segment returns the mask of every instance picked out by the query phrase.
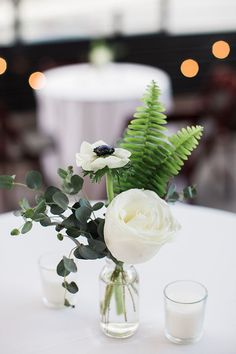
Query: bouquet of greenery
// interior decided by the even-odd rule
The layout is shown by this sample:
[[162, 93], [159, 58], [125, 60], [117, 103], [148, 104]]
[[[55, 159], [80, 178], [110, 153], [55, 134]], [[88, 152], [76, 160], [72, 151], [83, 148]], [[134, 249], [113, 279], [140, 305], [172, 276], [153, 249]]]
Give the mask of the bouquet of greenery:
[[[101, 141], [91, 144], [83, 141], [80, 151], [76, 156], [77, 165], [82, 168], [83, 176], [88, 175], [93, 182], [99, 182], [104, 175], [106, 177], [107, 197], [107, 203], [99, 202], [92, 204], [80, 195], [83, 185], [83, 178], [74, 172], [71, 166], [66, 169], [58, 168], [58, 173], [61, 179], [61, 188], [50, 186], [41, 192], [43, 183], [40, 173], [36, 171], [31, 171], [26, 174], [25, 183], [20, 183], [16, 180], [16, 176], [0, 176], [0, 188], [10, 189], [20, 185], [36, 191], [35, 205], [31, 205], [25, 198], [19, 202], [20, 210], [16, 214], [22, 216], [24, 221], [22, 227], [11, 230], [11, 235], [15, 236], [29, 232], [35, 222], [39, 223], [44, 227], [54, 227], [57, 238], [61, 241], [65, 238], [69, 238], [74, 245], [69, 257], [64, 256], [57, 267], [57, 274], [62, 277], [62, 285], [68, 293], [76, 293], [78, 289], [76, 282], [67, 282], [67, 275], [77, 271], [75, 259], [86, 260], [92, 260], [106, 257], [112, 260], [115, 264], [114, 270], [111, 275], [111, 283], [106, 286], [104, 298], [101, 303], [101, 314], [107, 321], [112, 297], [114, 293], [117, 300], [117, 310], [127, 321], [124, 300], [124, 293], [125, 277], [124, 264], [133, 264], [145, 262], [154, 256], [163, 244], [170, 240], [179, 227], [171, 212], [168, 203], [194, 196], [196, 192], [195, 187], [186, 187], [182, 192], [178, 192], [171, 181], [180, 171], [184, 163], [197, 145], [204, 129], [200, 126], [196, 126], [184, 128], [172, 136], [168, 136], [165, 131], [166, 117], [163, 113], [164, 108], [159, 101], [159, 89], [153, 81], [148, 88], [143, 98], [144, 105], [138, 108], [117, 148], [112, 147]], [[64, 306], [71, 306], [66, 296]], [[75, 202], [71, 203], [72, 195]], [[131, 288], [128, 288], [131, 297]]]

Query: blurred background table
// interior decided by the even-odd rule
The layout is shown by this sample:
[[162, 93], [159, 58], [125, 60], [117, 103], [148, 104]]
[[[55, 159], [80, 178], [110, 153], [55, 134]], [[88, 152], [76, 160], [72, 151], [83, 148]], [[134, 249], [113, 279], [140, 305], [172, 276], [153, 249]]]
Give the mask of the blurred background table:
[[[171, 110], [172, 102], [172, 95], [171, 82], [168, 74], [162, 70], [144, 65], [111, 63], [99, 68], [89, 64], [75, 64], [45, 71], [46, 81], [45, 88], [37, 92], [38, 114], [38, 125], [41, 132], [53, 139], [54, 147], [51, 151], [47, 150], [42, 157], [42, 162], [45, 175], [50, 182], [55, 182], [57, 168], [75, 164], [75, 153], [79, 151], [80, 145], [84, 140], [92, 143], [98, 140], [103, 140], [109, 144], [114, 145], [121, 136], [136, 108], [140, 104], [140, 99], [151, 80], [155, 80], [161, 90], [161, 101], [169, 112]], [[104, 198], [104, 186], [98, 187], [90, 184], [87, 179], [85, 189], [88, 197], [95, 199]]]
[[[9, 231], [22, 222], [10, 213], [0, 215], [1, 234], [0, 243], [1, 276], [0, 327], [0, 351], [4, 354], [60, 354], [64, 353], [103, 354], [109, 353], [152, 354], [160, 353], [165, 354], [223, 354], [235, 354], [236, 342], [235, 332], [236, 326], [236, 279], [233, 271], [236, 267], [235, 251], [236, 247], [236, 218], [235, 214], [218, 210], [178, 204], [173, 207], [173, 213], [182, 225], [182, 229], [173, 242], [165, 245], [151, 261], [137, 266], [140, 277], [140, 328], [134, 336], [126, 340], [115, 340], [105, 337], [99, 329], [99, 318], [98, 275], [105, 261], [79, 261], [79, 300], [76, 309], [54, 310], [46, 308], [41, 300], [41, 287], [37, 261], [40, 255], [46, 252], [60, 252], [67, 255], [73, 244], [68, 240], [59, 242], [53, 229], [40, 227], [36, 224], [30, 234], [14, 237], [9, 236]], [[192, 279], [203, 283], [208, 289], [209, 295], [207, 303], [204, 335], [200, 342], [190, 345], [174, 345], [164, 337], [164, 316], [163, 289], [166, 284], [177, 279]]]

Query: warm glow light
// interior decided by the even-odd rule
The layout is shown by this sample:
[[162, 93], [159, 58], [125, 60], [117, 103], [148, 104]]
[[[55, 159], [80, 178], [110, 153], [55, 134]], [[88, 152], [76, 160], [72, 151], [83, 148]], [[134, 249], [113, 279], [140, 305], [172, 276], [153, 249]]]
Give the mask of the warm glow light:
[[224, 41], [218, 41], [214, 43], [212, 47], [212, 52], [215, 57], [219, 59], [223, 59], [227, 57], [229, 57], [228, 56], [230, 52], [230, 47], [228, 43]]
[[7, 68], [7, 63], [5, 59], [0, 57], [0, 75], [5, 73], [5, 72]]
[[187, 59], [183, 61], [180, 68], [182, 73], [185, 77], [191, 78], [197, 75], [197, 74], [199, 70], [199, 66], [197, 62], [198, 61], [196, 61], [192, 59]]
[[40, 72], [35, 72], [31, 74], [29, 78], [29, 85], [30, 85], [32, 89], [36, 90], [40, 90], [41, 89], [45, 86], [46, 82], [46, 78], [44, 74]]

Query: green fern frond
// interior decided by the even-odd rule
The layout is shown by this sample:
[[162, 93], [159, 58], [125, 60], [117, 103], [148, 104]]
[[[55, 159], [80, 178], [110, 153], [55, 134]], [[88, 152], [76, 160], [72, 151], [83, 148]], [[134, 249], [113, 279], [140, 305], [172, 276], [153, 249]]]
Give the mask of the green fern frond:
[[124, 173], [121, 178], [114, 180], [115, 193], [119, 193], [131, 188], [142, 188], [155, 191], [159, 196], [163, 197], [166, 193], [169, 180], [180, 172], [185, 160], [187, 160], [194, 148], [195, 149], [202, 134], [203, 128], [200, 126], [183, 128], [178, 132], [170, 137], [165, 134], [166, 128], [163, 126], [167, 123], [165, 114], [163, 114], [164, 108], [158, 101], [160, 92], [154, 80], [148, 88], [146, 93], [143, 98], [144, 106], [138, 107], [133, 119], [129, 125], [119, 146], [126, 149], [132, 153], [131, 158], [132, 169], [133, 173], [128, 175]]

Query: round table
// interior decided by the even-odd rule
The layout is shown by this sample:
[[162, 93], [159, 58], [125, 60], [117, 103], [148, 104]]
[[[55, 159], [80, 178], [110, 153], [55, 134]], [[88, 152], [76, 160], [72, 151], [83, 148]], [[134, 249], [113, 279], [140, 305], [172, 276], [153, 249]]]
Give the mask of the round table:
[[[105, 261], [79, 261], [79, 285], [80, 289], [78, 306], [74, 309], [53, 310], [45, 307], [41, 300], [41, 292], [37, 261], [40, 254], [49, 251], [68, 251], [72, 246], [71, 242], [59, 242], [53, 230], [35, 226], [30, 234], [14, 237], [9, 236], [9, 231], [14, 227], [21, 224], [21, 220], [8, 213], [0, 216], [1, 231], [0, 246], [1, 273], [1, 294], [0, 311], [1, 317], [0, 344], [1, 354], [50, 354], [55, 353], [86, 354], [127, 353], [132, 354], [155, 353], [170, 354], [180, 353], [185, 354], [223, 354], [236, 354], [236, 280], [235, 276], [236, 262], [235, 252], [236, 246], [236, 215], [228, 212], [200, 207], [183, 205], [173, 206], [173, 213], [182, 225], [182, 229], [176, 237], [174, 242], [164, 245], [159, 252], [151, 261], [137, 266], [140, 277], [140, 304], [141, 310], [139, 331], [132, 337], [125, 340], [116, 340], [105, 337], [99, 329], [98, 311], [98, 275]], [[202, 282], [208, 289], [209, 295], [207, 303], [205, 323], [205, 332], [200, 342], [189, 345], [177, 345], [169, 342], [164, 335], [164, 320], [163, 289], [166, 284], [177, 279], [190, 279]]]
[[[172, 101], [171, 81], [167, 73], [159, 69], [143, 65], [131, 64], [110, 63], [100, 68], [87, 64], [77, 64], [49, 70], [45, 72], [46, 84], [42, 90], [38, 90], [36, 94], [38, 110], [38, 126], [41, 132], [52, 138], [56, 147], [52, 150], [48, 150], [43, 154], [42, 163], [45, 175], [49, 181], [55, 183], [57, 168], [75, 164], [75, 154], [79, 151], [81, 143], [85, 140], [92, 143], [98, 140], [102, 140], [113, 146], [122, 135], [137, 106], [141, 105], [140, 99], [143, 95], [148, 84], [154, 79], [161, 89], [161, 95], [160, 99], [166, 107], [167, 111], [171, 109]], [[103, 183], [100, 188], [91, 184], [86, 180], [85, 190], [89, 199], [103, 199], [105, 189]]]

